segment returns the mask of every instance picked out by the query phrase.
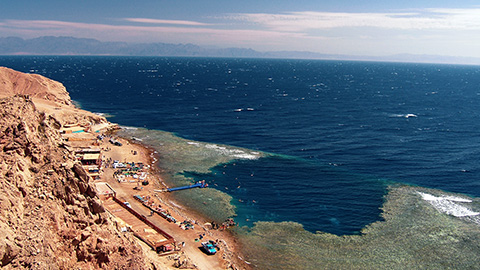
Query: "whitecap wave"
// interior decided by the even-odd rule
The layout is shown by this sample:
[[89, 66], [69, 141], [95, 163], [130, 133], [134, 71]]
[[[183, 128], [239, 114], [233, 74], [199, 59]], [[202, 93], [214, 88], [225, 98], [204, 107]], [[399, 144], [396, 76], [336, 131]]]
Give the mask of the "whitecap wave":
[[236, 112], [249, 111], [253, 111], [256, 109], [254, 108], [249, 107], [247, 108], [241, 108], [235, 109], [232, 111]]
[[135, 127], [125, 126], [120, 126], [121, 129], [126, 130], [137, 130], [139, 129]]
[[215, 144], [206, 144], [205, 147], [209, 149], [215, 149], [222, 150], [226, 150], [226, 147], [219, 146]]
[[427, 193], [421, 192], [417, 192], [422, 198], [424, 200], [428, 202], [438, 210], [441, 212], [457, 217], [464, 217], [475, 216], [480, 215], [480, 212], [475, 212], [464, 206], [457, 203], [468, 203], [472, 202], [471, 200], [459, 197], [451, 196], [444, 196], [438, 197]]
[[194, 142], [188, 141], [187, 144], [192, 145], [200, 146], [198, 145], [201, 145], [197, 142]]
[[242, 154], [235, 154], [231, 156], [238, 159], [243, 159], [254, 160], [259, 158], [258, 156], [246, 153]]
[[414, 118], [419, 117], [415, 114], [410, 113], [406, 114], [392, 114], [388, 115], [391, 117], [404, 118]]
[[109, 115], [110, 114], [99, 112], [93, 112], [94, 114], [100, 116], [104, 117], [108, 117]]
[[445, 196], [446, 199], [450, 201], [461, 202], [467, 203], [471, 203], [472, 201], [472, 200], [464, 198], [452, 196]]
[[216, 154], [229, 157], [233, 159], [243, 159], [252, 160], [260, 158], [261, 154], [260, 152], [252, 151], [248, 151], [236, 148], [229, 148], [225, 146], [221, 146], [216, 144], [206, 143], [207, 144], [202, 143], [189, 141], [187, 144], [192, 145], [199, 147], [203, 147], [209, 150], [214, 151]]

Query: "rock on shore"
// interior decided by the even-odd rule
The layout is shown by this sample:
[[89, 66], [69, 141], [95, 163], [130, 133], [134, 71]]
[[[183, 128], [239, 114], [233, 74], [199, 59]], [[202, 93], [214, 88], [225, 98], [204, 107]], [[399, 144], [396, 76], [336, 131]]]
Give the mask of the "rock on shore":
[[[4, 97], [0, 102], [0, 230], [0, 267], [7, 269], [18, 267], [32, 269], [149, 269], [142, 254], [142, 249], [131, 236], [120, 233], [103, 207], [90, 180], [84, 170], [75, 160], [75, 155], [65, 147], [59, 132], [63, 119], [57, 119], [54, 115], [39, 109], [32, 99], [38, 98], [72, 107], [70, 97], [61, 84], [37, 75], [24, 74], [5, 68], [0, 68], [0, 96]], [[81, 118], [81, 113], [77, 112], [77, 120]], [[107, 121], [97, 117], [96, 121]]]

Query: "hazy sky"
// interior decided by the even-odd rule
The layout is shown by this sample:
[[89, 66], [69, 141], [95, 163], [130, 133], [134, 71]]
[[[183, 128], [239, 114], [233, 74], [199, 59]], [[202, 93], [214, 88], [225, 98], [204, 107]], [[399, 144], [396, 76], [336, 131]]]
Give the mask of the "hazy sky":
[[221, 0], [174, 0], [170, 1], [156, 0], [83, 0], [77, 1], [61, 0], [0, 0], [0, 37], [14, 36], [30, 38], [48, 35], [93, 38], [103, 41], [190, 43], [206, 46], [251, 48], [260, 51], [297, 50], [333, 54], [344, 54], [377, 56], [406, 53], [480, 57], [480, 2], [467, 0], [325, 0]]

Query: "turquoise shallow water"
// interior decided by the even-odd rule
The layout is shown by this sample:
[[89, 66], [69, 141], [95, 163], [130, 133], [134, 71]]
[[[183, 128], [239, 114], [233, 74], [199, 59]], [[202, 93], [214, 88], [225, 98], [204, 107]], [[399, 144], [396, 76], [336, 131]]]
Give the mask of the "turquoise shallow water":
[[[306, 229], [313, 232], [319, 230], [337, 234], [356, 234], [366, 225], [381, 219], [379, 215], [387, 183], [401, 182], [479, 196], [480, 192], [478, 156], [480, 140], [479, 131], [480, 67], [462, 66], [293, 60], [125, 57], [0, 57], [0, 64], [22, 71], [38, 73], [64, 83], [73, 98], [86, 109], [111, 115], [109, 119], [122, 125], [169, 131], [188, 140], [235, 146], [273, 155], [260, 159], [218, 160], [212, 155], [185, 165], [178, 170], [182, 175], [207, 180], [212, 187], [231, 196], [241, 224], [250, 225], [256, 221], [293, 221], [303, 224]], [[212, 165], [211, 171], [195, 166], [195, 162]], [[183, 177], [172, 176], [172, 181], [184, 181]], [[155, 141], [159, 148], [163, 142]]]

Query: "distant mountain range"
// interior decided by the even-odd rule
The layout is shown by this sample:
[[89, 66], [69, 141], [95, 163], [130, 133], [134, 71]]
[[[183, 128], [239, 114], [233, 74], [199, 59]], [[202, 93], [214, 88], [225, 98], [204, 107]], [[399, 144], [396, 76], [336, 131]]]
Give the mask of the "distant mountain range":
[[151, 43], [102, 42], [98, 40], [92, 39], [69, 37], [61, 37], [45, 36], [43, 37], [28, 39], [24, 39], [17, 37], [6, 37], [0, 38], [0, 55], [106, 55], [129, 56], [173, 56], [196, 57], [221, 57], [244, 58], [274, 58], [307, 59], [342, 60], [367, 61], [435, 63], [466, 64], [480, 65], [480, 58], [459, 57], [428, 55], [401, 54], [381, 57], [365, 56], [323, 54], [305, 51], [278, 51], [260, 52], [252, 49], [240, 48], [209, 48], [191, 44]]

